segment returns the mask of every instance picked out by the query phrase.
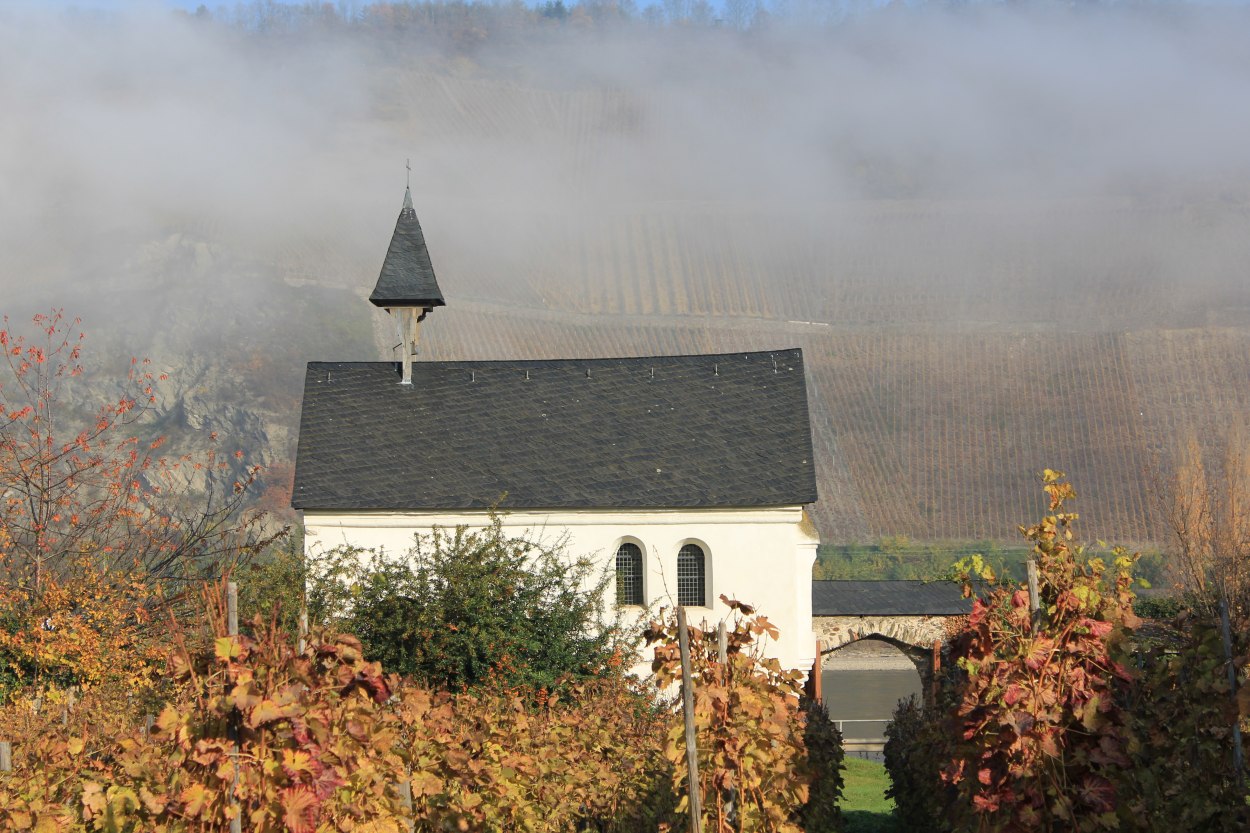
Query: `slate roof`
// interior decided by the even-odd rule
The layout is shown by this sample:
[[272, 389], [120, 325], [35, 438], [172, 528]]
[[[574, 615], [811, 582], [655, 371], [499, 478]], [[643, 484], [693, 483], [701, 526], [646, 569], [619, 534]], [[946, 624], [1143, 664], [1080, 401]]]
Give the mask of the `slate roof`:
[[924, 615], [950, 615], [971, 613], [972, 599], [963, 599], [960, 585], [946, 581], [929, 582], [912, 580], [857, 581], [853, 580], [814, 580], [812, 584], [812, 611], [815, 616]]
[[446, 305], [437, 282], [423, 234], [412, 203], [410, 190], [406, 188], [404, 200], [377, 283], [368, 300], [380, 307], [395, 306], [411, 306], [432, 307]]
[[817, 498], [802, 351], [631, 358], [414, 363], [412, 385], [401, 385], [396, 363], [310, 363], [307, 369], [292, 503], [298, 509], [335, 510], [478, 509], [491, 506], [507, 491], [503, 509], [754, 507], [813, 503]]

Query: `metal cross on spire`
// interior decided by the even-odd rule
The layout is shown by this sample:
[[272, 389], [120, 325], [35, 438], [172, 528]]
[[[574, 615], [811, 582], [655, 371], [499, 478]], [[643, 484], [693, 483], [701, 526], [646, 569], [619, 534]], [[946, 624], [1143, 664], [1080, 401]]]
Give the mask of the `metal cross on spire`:
[[406, 188], [410, 186], [410, 175], [411, 171], [410, 160], [406, 158], [405, 166], [407, 171], [406, 178]]

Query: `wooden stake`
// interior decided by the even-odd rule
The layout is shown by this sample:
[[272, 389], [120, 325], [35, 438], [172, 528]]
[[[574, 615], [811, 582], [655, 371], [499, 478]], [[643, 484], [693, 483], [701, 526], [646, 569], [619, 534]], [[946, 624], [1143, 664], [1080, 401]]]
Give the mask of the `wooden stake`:
[[941, 657], [941, 640], [934, 640], [932, 646], [932, 654], [930, 702], [936, 704], [940, 685]]
[[411, 786], [410, 773], [399, 783], [398, 788], [401, 803], [407, 811], [407, 816], [404, 820], [404, 826], [406, 830], [411, 831], [415, 829], [415, 823], [413, 817], [413, 799]]
[[720, 663], [723, 667], [727, 667], [728, 662], [727, 653], [727, 635], [725, 622], [723, 620], [718, 624], [717, 633], [718, 659]]
[[823, 703], [823, 644], [819, 637], [816, 641], [816, 653], [813, 665], [812, 676], [811, 696], [814, 701]]
[[306, 607], [302, 607], [299, 616], [299, 626], [298, 651], [301, 655], [305, 652], [307, 645], [308, 621], [308, 613]]
[[[238, 802], [237, 793], [239, 781], [239, 754], [238, 731], [237, 725], [232, 725], [230, 733], [233, 741], [231, 756], [233, 764], [233, 780], [231, 790], [231, 805], [236, 811], [234, 817], [230, 821], [230, 833], [241, 833], [241, 809]], [[238, 585], [234, 582], [227, 582], [227, 625], [228, 635], [232, 637], [238, 637]], [[232, 723], [237, 723], [237, 716], [232, 717]]]
[[238, 585], [234, 582], [228, 582], [227, 587], [227, 623], [228, 635], [233, 636], [238, 636]]
[[694, 719], [694, 713], [689, 638], [685, 612], [683, 607], [678, 604], [677, 609], [679, 647], [681, 663], [683, 704], [688, 772], [690, 828], [693, 833], [702, 833], [701, 804], [701, 789], [698, 771], [697, 736]]
[[1038, 566], [1035, 558], [1030, 558], [1027, 563], [1029, 596], [1033, 625], [1035, 631], [1040, 628], [1041, 623], [1040, 608], [1040, 599]]
[[7, 741], [0, 741], [0, 772], [9, 772], [13, 771], [12, 756], [12, 750], [11, 743]]
[[[1236, 707], [1237, 701], [1237, 687], [1236, 672], [1233, 660], [1230, 621], [1227, 602], [1226, 598], [1221, 598], [1219, 608], [1223, 643], [1230, 689], [1230, 696]], [[1244, 762], [1239, 711], [1235, 708], [1232, 726], [1234, 747], [1234, 767], [1238, 782], [1244, 784]]]

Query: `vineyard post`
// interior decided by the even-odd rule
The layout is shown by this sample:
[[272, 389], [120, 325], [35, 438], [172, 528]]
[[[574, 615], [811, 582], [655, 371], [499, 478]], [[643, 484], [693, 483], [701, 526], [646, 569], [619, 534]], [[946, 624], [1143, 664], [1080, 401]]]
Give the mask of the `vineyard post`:
[[233, 636], [238, 636], [238, 587], [237, 583], [232, 581], [227, 583], [227, 625], [228, 635]]
[[300, 611], [298, 629], [299, 627], [298, 647], [298, 651], [301, 655], [305, 652], [307, 645], [308, 623], [308, 615], [306, 606], [302, 606]]
[[307, 595], [308, 577], [308, 563], [307, 552], [301, 547], [301, 570], [302, 582], [298, 628], [298, 650], [301, 655], [306, 651], [308, 630], [308, 599]]
[[410, 774], [409, 774], [398, 784], [398, 790], [402, 806], [407, 810], [407, 816], [404, 820], [404, 826], [406, 830], [411, 831], [415, 830], [414, 808]]
[[815, 657], [812, 670], [811, 699], [819, 703], [823, 701], [823, 692], [822, 688], [823, 682], [823, 643], [821, 639], [817, 638], [815, 644]]
[[727, 635], [725, 622], [723, 620], [718, 623], [717, 632], [718, 660], [722, 668], [723, 673], [727, 674]]
[[11, 772], [13, 768], [12, 759], [12, 750], [10, 741], [0, 741], [0, 772]]
[[[1219, 608], [1224, 651], [1230, 688], [1230, 695], [1235, 706], [1237, 703], [1237, 686], [1235, 665], [1233, 659], [1227, 598], [1221, 598]], [[1234, 767], [1238, 782], [1244, 786], [1244, 762], [1240, 724], [1240, 715], [1238, 710], [1234, 708], [1234, 716], [1232, 726], [1234, 749]]]
[[1038, 567], [1036, 559], [1031, 557], [1027, 562], [1029, 601], [1033, 626], [1035, 631], [1040, 628], [1040, 601]]
[[683, 706], [688, 773], [689, 812], [692, 833], [702, 833], [701, 804], [701, 788], [698, 771], [697, 748], [697, 734], [695, 729], [689, 638], [685, 610], [679, 604], [676, 609], [678, 626], [678, 635], [681, 665]]
[[[228, 731], [232, 744], [230, 753], [233, 764], [233, 775], [231, 791], [231, 805], [235, 811], [230, 821], [230, 833], [241, 833], [241, 808], [239, 804], [237, 794], [239, 782], [239, 742], [238, 738], [239, 730], [237, 719], [232, 719]], [[232, 581], [227, 583], [227, 625], [228, 635], [233, 638], [238, 636], [238, 584]]]
[[930, 704], [936, 704], [940, 688], [941, 656], [941, 640], [934, 640], [932, 646], [930, 696]]

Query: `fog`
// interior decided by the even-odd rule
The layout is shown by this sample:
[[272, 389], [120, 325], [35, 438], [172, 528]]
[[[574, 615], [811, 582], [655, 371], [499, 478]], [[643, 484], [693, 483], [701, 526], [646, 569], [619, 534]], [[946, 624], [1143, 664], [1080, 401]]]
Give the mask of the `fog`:
[[[414, 194], [435, 255], [472, 273], [506, 269], [539, 255], [551, 215], [561, 216], [564, 239], [624, 213], [734, 211], [784, 217], [785, 236], [752, 246], [822, 245], [834, 226], [855, 246], [890, 259], [901, 241], [856, 218], [866, 202], [917, 206], [936, 235], [969, 252], [1006, 235], [1027, 248], [1068, 238], [1073, 211], [1112, 216], [1125, 205], [1199, 206], [1216, 225], [1244, 222], [1250, 170], [1249, 17], [1245, 9], [1192, 7], [887, 9], [819, 27], [781, 18], [747, 32], [686, 26], [537, 24], [460, 49], [436, 38], [343, 24], [269, 34], [241, 29], [222, 12], [214, 22], [143, 5], [124, 12], [45, 12], [21, 6], [0, 16], [0, 268], [5, 294], [72, 308], [79, 282], [135, 268], [136, 247], [181, 231], [212, 242], [216, 251], [265, 263], [310, 246], [335, 255], [333, 269], [318, 255], [320, 281], [370, 284], [411, 164]], [[1239, 251], [1194, 279], [1218, 284]], [[888, 278], [942, 280], [901, 262]], [[1186, 280], [1184, 265], [1167, 262], [1151, 279]], [[1043, 206], [1037, 219], [1000, 223], [1023, 206]], [[979, 284], [977, 258], [968, 254], [961, 282]], [[1175, 239], [1146, 258], [1165, 258], [1188, 242]], [[464, 284], [470, 295], [488, 292], [470, 276]], [[361, 274], [334, 274], [337, 267], [360, 263]], [[1139, 266], [1143, 252], [1114, 253]], [[1210, 256], [1207, 230], [1196, 243]]]
[[[288, 484], [304, 361], [386, 357], [389, 332], [364, 299], [376, 279], [408, 177], [448, 306], [430, 317], [424, 339], [427, 358], [549, 357], [805, 347], [822, 499], [816, 520], [830, 540], [866, 540], [876, 534], [961, 537], [1009, 534], [1037, 496], [1028, 472], [1059, 465], [1118, 513], [1102, 523], [1110, 537], [1134, 537], [1142, 527], [1141, 463], [1188, 425], [1221, 425], [1250, 406], [1242, 394], [1250, 319], [1250, 50], [1250, 9], [1185, 5], [1061, 8], [1052, 5], [858, 8], [795, 3], [742, 29], [687, 21], [660, 24], [653, 10], [622, 19], [601, 3], [553, 20], [516, 6], [345, 7], [354, 19], [256, 2], [200, 18], [152, 4], [105, 11], [46, 11], [37, 4], [0, 6], [0, 309], [12, 317], [63, 306], [109, 359], [148, 354], [172, 377], [157, 427], [223, 430]], [[936, 506], [982, 506], [974, 522]], [[1038, 392], [1054, 398], [1044, 410], [1030, 404]], [[1062, 346], [1062, 370], [1046, 360]]]

